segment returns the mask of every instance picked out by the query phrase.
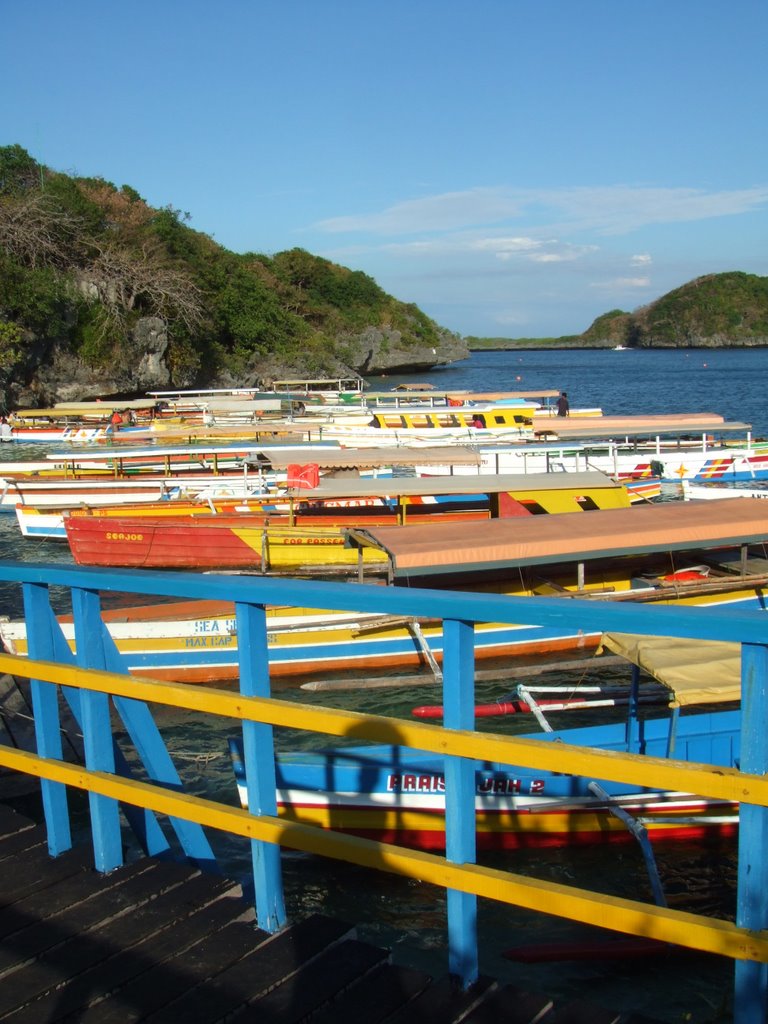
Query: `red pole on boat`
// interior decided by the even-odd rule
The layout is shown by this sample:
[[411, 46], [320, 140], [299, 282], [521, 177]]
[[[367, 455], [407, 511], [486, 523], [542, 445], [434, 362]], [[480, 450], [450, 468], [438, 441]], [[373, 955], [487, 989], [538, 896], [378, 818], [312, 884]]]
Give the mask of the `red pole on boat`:
[[[476, 717], [487, 717], [519, 713], [531, 713], [530, 705], [521, 700], [504, 701], [500, 700], [492, 703], [476, 705], [474, 711]], [[443, 710], [442, 705], [428, 705], [412, 708], [412, 714], [417, 717], [424, 718], [442, 718]], [[543, 700], [538, 702], [539, 706], [560, 709], [586, 703], [585, 698], [574, 698], [566, 701]]]

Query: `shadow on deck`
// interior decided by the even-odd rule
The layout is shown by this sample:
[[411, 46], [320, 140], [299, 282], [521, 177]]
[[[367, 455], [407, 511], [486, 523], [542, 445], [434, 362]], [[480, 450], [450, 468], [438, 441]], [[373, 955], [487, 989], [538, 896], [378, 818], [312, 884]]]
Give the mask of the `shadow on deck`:
[[48, 854], [44, 828], [0, 804], [0, 1018], [17, 1024], [62, 1021], [125, 1024], [132, 1021], [179, 1022], [258, 1021], [262, 1024], [360, 1024], [459, 1024], [640, 1024], [647, 1019], [581, 1003], [556, 1006], [547, 998], [483, 978], [471, 992], [461, 993], [446, 978], [436, 981], [421, 971], [390, 963], [390, 951], [356, 940], [354, 926], [320, 915], [311, 916], [271, 937], [255, 926], [253, 912], [236, 883], [183, 864], [144, 858], [105, 876], [92, 869], [89, 849], [75, 849], [53, 860]]

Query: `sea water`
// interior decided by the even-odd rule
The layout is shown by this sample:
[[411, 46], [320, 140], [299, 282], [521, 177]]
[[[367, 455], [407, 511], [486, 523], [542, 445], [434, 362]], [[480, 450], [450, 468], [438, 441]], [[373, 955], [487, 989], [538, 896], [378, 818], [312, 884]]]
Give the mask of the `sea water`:
[[[427, 372], [369, 379], [369, 388], [382, 391], [401, 383], [430, 383], [436, 388], [481, 391], [567, 390], [572, 406], [600, 406], [605, 414], [711, 412], [752, 425], [754, 436], [768, 436], [768, 412], [764, 406], [768, 349], [691, 351], [498, 351], [477, 353], [461, 363]], [[577, 924], [483, 900], [479, 904], [481, 972], [557, 999], [588, 999], [614, 1009], [634, 1010], [663, 1021], [699, 1024], [728, 1020], [734, 966], [730, 961], [701, 954], [671, 953], [655, 959], [518, 964], [501, 957], [504, 950], [523, 945], [591, 939], [594, 933]], [[357, 924], [360, 938], [392, 948], [393, 959], [441, 976], [447, 970], [444, 891], [425, 884], [285, 850], [283, 860], [287, 909], [293, 918], [315, 911], [331, 913]], [[482, 856], [483, 863], [544, 880], [652, 902], [651, 891], [640, 850], [632, 844], [620, 848], [523, 851]], [[166, 708], [157, 712], [158, 724], [188, 790], [235, 806], [237, 797], [226, 747], [232, 724]], [[656, 858], [670, 907], [732, 919], [735, 909], [736, 844], [726, 843], [711, 851], [678, 846], [657, 847]], [[303, 702], [412, 719], [413, 706], [440, 702], [439, 687], [310, 692], [282, 682], [277, 693]], [[13, 514], [0, 514], [0, 558], [69, 564], [73, 561], [64, 542], [23, 540]], [[225, 869], [241, 877], [249, 871], [248, 844], [213, 833], [210, 837]], [[479, 729], [511, 733], [535, 730], [529, 715], [478, 720]], [[0, 446], [0, 459], [44, 458], [46, 445]], [[276, 742], [281, 749], [318, 745], [317, 737], [276, 729]], [[0, 588], [0, 612], [16, 616], [22, 612], [18, 588]], [[512, 688], [503, 680], [478, 684], [478, 702], [491, 701]], [[598, 682], [584, 671], [553, 674], [548, 681], [558, 683]], [[552, 719], [556, 728], [569, 725], [568, 712]]]
[[630, 415], [705, 412], [717, 413], [730, 421], [752, 424], [753, 436], [768, 437], [768, 398], [765, 391], [768, 378], [768, 348], [745, 349], [603, 350], [520, 350], [475, 352], [469, 359], [448, 366], [419, 373], [369, 378], [369, 388], [383, 391], [402, 383], [428, 383], [441, 390], [462, 389], [477, 391], [515, 391], [566, 390], [572, 407], [601, 407], [605, 415]]

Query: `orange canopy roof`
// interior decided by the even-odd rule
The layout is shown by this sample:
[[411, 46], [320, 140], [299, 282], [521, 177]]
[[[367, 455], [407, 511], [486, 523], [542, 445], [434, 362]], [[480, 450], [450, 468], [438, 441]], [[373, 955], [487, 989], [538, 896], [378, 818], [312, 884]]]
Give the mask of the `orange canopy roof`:
[[599, 558], [645, 552], [708, 548], [768, 542], [768, 502], [759, 499], [738, 497], [713, 501], [678, 501], [627, 508], [591, 511], [585, 514], [546, 515], [463, 523], [436, 523], [349, 530], [351, 542], [379, 547], [389, 555], [395, 577], [453, 573]]

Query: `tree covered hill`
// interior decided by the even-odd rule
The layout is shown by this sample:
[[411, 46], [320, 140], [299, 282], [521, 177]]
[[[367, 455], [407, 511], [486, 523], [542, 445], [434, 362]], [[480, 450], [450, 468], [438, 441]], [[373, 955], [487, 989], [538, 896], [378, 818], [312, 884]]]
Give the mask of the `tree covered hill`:
[[699, 347], [768, 345], [768, 278], [739, 272], [727, 272], [698, 278], [668, 293], [652, 303], [630, 314], [616, 310], [599, 317], [581, 337], [585, 341], [607, 339], [613, 342], [639, 347]]
[[470, 349], [535, 347], [572, 348], [625, 346], [630, 347], [721, 347], [768, 346], [768, 278], [741, 272], [726, 272], [700, 277], [670, 292], [653, 302], [630, 313], [616, 309], [599, 316], [584, 333], [560, 338], [534, 339], [466, 339]]
[[56, 400], [166, 388], [256, 385], [281, 374], [313, 376], [354, 372], [371, 373], [403, 366], [417, 368], [451, 362], [468, 354], [460, 338], [437, 325], [415, 305], [402, 303], [383, 291], [373, 279], [297, 248], [270, 256], [256, 253], [235, 254], [188, 225], [189, 216], [174, 208], [152, 209], [132, 187], [54, 171], [39, 164], [19, 145], [0, 147], [0, 389], [7, 405], [46, 404]]

